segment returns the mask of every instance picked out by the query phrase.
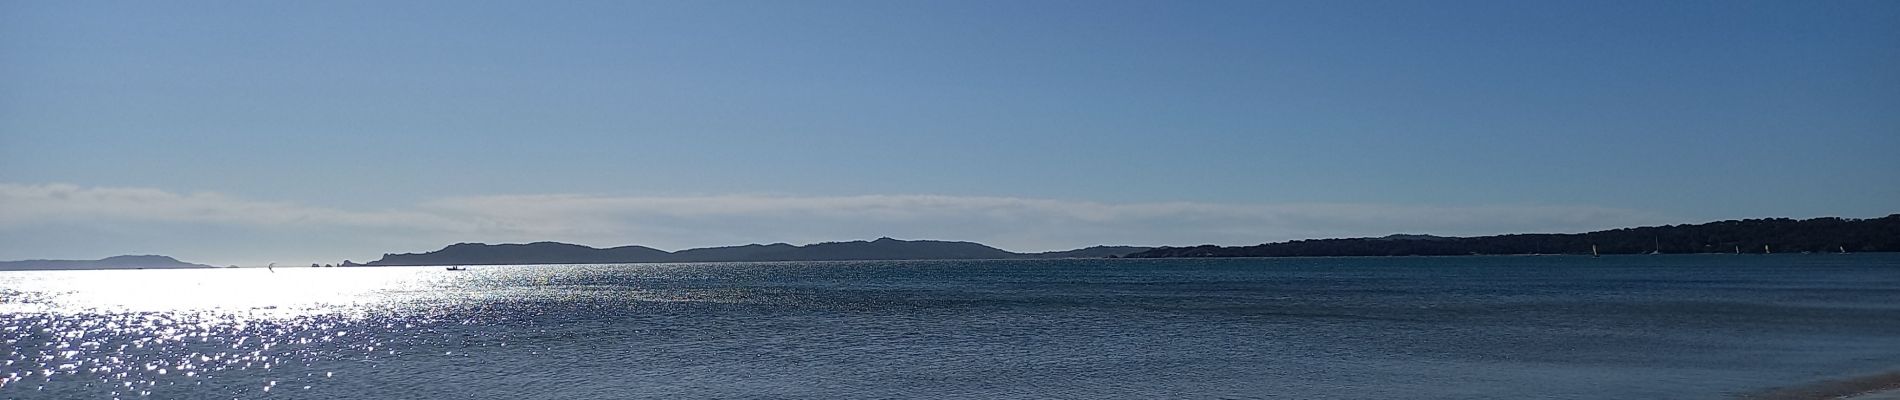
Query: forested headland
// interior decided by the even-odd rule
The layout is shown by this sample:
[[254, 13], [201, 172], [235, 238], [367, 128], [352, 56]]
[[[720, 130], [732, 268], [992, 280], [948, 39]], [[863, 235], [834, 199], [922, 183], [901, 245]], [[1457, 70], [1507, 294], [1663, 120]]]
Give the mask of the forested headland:
[[1472, 237], [1445, 237], [1425, 235], [1393, 235], [1384, 237], [1298, 240], [1249, 246], [1223, 246], [1163, 247], [1124, 256], [1132, 258], [1199, 257], [1389, 256], [1528, 254], [1592, 254], [1593, 250], [1601, 254], [1694, 253], [1900, 252], [1900, 213], [1880, 218], [1864, 219], [1826, 217], [1802, 220], [1782, 218], [1731, 220], [1697, 224], [1625, 228], [1575, 234], [1518, 234]]

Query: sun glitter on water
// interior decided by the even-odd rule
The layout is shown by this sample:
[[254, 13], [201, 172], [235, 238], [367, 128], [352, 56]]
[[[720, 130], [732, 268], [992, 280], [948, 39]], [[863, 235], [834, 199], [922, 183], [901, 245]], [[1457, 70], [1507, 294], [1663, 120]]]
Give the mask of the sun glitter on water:
[[115, 398], [176, 394], [180, 387], [250, 385], [259, 394], [287, 387], [306, 391], [336, 376], [336, 372], [314, 369], [324, 362], [348, 359], [368, 359], [388, 347], [388, 340], [352, 331], [377, 318], [373, 314], [430, 307], [457, 298], [441, 289], [461, 286], [477, 276], [440, 273], [434, 269], [392, 268], [343, 271], [301, 269], [227, 269], [11, 272], [0, 275], [0, 314], [8, 317], [0, 331], [0, 391], [33, 391], [55, 396], [99, 394], [100, 389]]

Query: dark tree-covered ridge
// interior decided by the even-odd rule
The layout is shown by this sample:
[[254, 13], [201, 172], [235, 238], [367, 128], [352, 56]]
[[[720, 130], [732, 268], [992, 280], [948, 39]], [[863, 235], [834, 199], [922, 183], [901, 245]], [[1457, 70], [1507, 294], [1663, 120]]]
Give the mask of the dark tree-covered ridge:
[[1124, 256], [1135, 258], [1200, 257], [1383, 256], [1505, 254], [1591, 254], [1593, 245], [1601, 254], [1688, 253], [1708, 253], [1889, 252], [1900, 251], [1900, 213], [1880, 218], [1862, 219], [1826, 217], [1803, 220], [1779, 218], [1718, 221], [1701, 224], [1626, 228], [1575, 234], [1517, 234], [1475, 237], [1442, 237], [1423, 235], [1398, 235], [1376, 238], [1314, 239], [1234, 247], [1208, 245], [1189, 247], [1163, 247]]

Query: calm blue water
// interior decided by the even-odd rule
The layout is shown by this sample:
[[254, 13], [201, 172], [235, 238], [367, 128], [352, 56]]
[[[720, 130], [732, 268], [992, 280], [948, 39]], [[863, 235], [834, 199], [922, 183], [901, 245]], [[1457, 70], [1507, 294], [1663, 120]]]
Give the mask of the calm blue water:
[[1721, 398], [1776, 387], [1900, 368], [1900, 256], [1857, 255], [1534, 257], [753, 263], [479, 267], [467, 273], [428, 268], [0, 272], [0, 398], [448, 398], [523, 399], [622, 398], [1446, 398]]

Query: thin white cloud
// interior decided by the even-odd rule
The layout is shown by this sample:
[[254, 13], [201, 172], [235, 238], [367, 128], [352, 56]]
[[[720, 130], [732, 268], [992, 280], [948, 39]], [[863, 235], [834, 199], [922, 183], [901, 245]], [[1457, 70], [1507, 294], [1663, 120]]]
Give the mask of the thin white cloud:
[[87, 187], [66, 184], [28, 185], [0, 184], [0, 228], [40, 224], [159, 222], [164, 223], [198, 223], [259, 226], [313, 225], [373, 228], [452, 229], [466, 228], [470, 223], [434, 214], [410, 211], [358, 212], [280, 202], [248, 200], [215, 193], [198, 193], [182, 194], [147, 188]]
[[[61, 184], [43, 185], [0, 184], [0, 231], [97, 224], [206, 224], [233, 227], [234, 245], [241, 245], [244, 229], [267, 229], [288, 225], [361, 235], [406, 232], [402, 246], [438, 246], [445, 243], [416, 243], [427, 240], [510, 241], [552, 240], [601, 245], [641, 244], [667, 249], [762, 242], [808, 242], [873, 238], [880, 236], [976, 241], [1018, 251], [1063, 249], [1098, 244], [1183, 245], [1210, 243], [1236, 245], [1305, 238], [1418, 233], [1473, 235], [1516, 232], [1571, 232], [1672, 221], [1642, 212], [1602, 207], [1554, 205], [1433, 206], [1361, 204], [1230, 204], [1183, 202], [1119, 203], [1024, 198], [924, 195], [811, 196], [734, 195], [666, 197], [623, 197], [572, 195], [453, 196], [387, 211], [355, 211], [292, 203], [253, 200], [213, 193], [183, 194], [148, 188], [85, 187]], [[366, 252], [426, 250], [427, 248], [337, 249], [358, 254]]]

